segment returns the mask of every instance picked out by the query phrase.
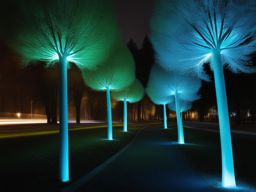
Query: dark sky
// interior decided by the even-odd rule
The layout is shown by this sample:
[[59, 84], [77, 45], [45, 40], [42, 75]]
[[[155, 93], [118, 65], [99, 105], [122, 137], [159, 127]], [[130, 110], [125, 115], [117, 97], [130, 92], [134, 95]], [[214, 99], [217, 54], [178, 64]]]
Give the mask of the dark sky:
[[138, 45], [139, 46], [141, 46], [141, 44], [146, 34], [148, 33], [149, 29], [149, 23], [151, 15], [153, 10], [154, 4], [154, 0], [114, 0], [115, 3], [118, 20], [119, 25], [125, 42], [129, 41], [129, 39], [134, 39]]

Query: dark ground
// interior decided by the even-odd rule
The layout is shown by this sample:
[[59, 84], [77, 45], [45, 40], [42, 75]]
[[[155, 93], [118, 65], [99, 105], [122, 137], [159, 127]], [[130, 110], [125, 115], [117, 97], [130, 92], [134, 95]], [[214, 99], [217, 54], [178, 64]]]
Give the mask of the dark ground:
[[[117, 140], [110, 142], [103, 139], [106, 134], [106, 128], [93, 129], [74, 131], [70, 131], [70, 161], [71, 183], [62, 186], [58, 181], [58, 135], [56, 134], [8, 139], [0, 139], [1, 160], [0, 169], [0, 191], [6, 192], [13, 191], [32, 191], [57, 192], [68, 187], [72, 186], [75, 182], [122, 149], [130, 143], [126, 150], [123, 152], [104, 169], [100, 171], [91, 179], [85, 182], [80, 185], [79, 191], [86, 192], [95, 192], [99, 191], [110, 192], [157, 191], [161, 192], [170, 191], [178, 192], [189, 191], [223, 191], [220, 187], [221, 177], [221, 168], [220, 149], [218, 129], [215, 125], [207, 124], [200, 124], [192, 122], [186, 122], [185, 125], [191, 127], [185, 130], [185, 139], [188, 144], [184, 145], [179, 145], [175, 143], [177, 139], [177, 133], [174, 122], [169, 124], [170, 130], [163, 130], [161, 124], [140, 124], [144, 129], [140, 132], [138, 126], [133, 124], [128, 134], [122, 133], [120, 127], [115, 128], [115, 133]], [[238, 184], [241, 190], [234, 191], [245, 191], [249, 187], [256, 187], [256, 154], [254, 151], [256, 144], [256, 135], [232, 133], [236, 173]]]
[[91, 192], [100, 191], [110, 192], [151, 191], [172, 191], [179, 192], [194, 191], [198, 192], [223, 191], [255, 191], [256, 179], [256, 168], [255, 163], [256, 157], [255, 153], [251, 153], [256, 143], [255, 136], [248, 136], [237, 134], [233, 134], [233, 141], [236, 172], [239, 190], [224, 190], [221, 186], [221, 166], [219, 138], [218, 133], [205, 131], [201, 131], [190, 129], [185, 130], [186, 141], [189, 143], [185, 145], [179, 145], [175, 143], [177, 136], [175, 126], [168, 130], [161, 130], [159, 125], [145, 128], [138, 136], [129, 148], [123, 153], [110, 165], [104, 170], [99, 173], [92, 179], [82, 185], [79, 191], [83, 192], [87, 191]]
[[[31, 192], [57, 192], [65, 186], [58, 183], [58, 143], [59, 141], [58, 134], [51, 134], [47, 135], [14, 138], [10, 139], [0, 139], [0, 149], [1, 153], [0, 164], [0, 192], [6, 192], [22, 191]], [[125, 134], [121, 132], [121, 127], [116, 127], [114, 130], [114, 136], [116, 140], [110, 142], [105, 140], [106, 134], [106, 128], [99, 128], [76, 131], [70, 131], [70, 173], [71, 183], [73, 182], [96, 167], [124, 147], [132, 139], [139, 129], [131, 125], [129, 133]], [[31, 127], [37, 125], [26, 125]]]

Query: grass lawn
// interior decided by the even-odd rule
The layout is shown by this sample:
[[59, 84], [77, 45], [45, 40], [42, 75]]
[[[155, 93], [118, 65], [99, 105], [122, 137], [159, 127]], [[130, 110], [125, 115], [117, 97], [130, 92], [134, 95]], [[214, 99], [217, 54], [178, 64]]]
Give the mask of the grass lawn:
[[[1, 153], [0, 160], [0, 191], [6, 192], [13, 191], [54, 192], [60, 191], [60, 189], [64, 187], [58, 180], [59, 164], [58, 153], [59, 141], [58, 134], [53, 134], [49, 135], [25, 137], [9, 139], [0, 139], [0, 149]], [[89, 172], [116, 153], [129, 143], [136, 134], [143, 126], [130, 125], [128, 134], [121, 132], [122, 127], [114, 127], [114, 141], [109, 141], [105, 140], [106, 136], [106, 128], [100, 128], [76, 131], [70, 132], [70, 175], [71, 183], [75, 181], [85, 174]], [[32, 127], [37, 125], [28, 125]]]

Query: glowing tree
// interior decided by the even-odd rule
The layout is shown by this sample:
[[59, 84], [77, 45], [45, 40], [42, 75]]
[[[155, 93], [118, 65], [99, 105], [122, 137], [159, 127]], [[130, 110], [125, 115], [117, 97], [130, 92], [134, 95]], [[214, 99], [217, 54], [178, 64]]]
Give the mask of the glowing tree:
[[[189, 108], [190, 110], [192, 106], [192, 102], [191, 101], [181, 100], [180, 100], [179, 104], [180, 108], [180, 112], [182, 113], [189, 110]], [[168, 108], [173, 111], [176, 111], [176, 104], [177, 103], [173, 102], [169, 104], [168, 103]], [[196, 100], [198, 97], [199, 96], [196, 96]], [[182, 118], [182, 115], [181, 116]]]
[[[153, 66], [152, 70], [151, 71], [147, 92], [150, 97], [158, 93], [161, 94], [160, 98], [163, 97], [163, 98], [170, 97], [175, 101], [176, 105], [176, 111], [178, 131], [178, 143], [180, 144], [184, 144], [185, 142], [184, 137], [184, 133], [181, 119], [179, 113], [180, 115], [180, 110], [179, 101], [182, 100], [192, 101], [196, 99], [195, 95], [197, 93], [201, 86], [201, 80], [195, 77], [185, 75], [167, 71], [162, 68], [159, 66]], [[169, 100], [170, 101], [166, 103], [170, 103], [173, 101]]]
[[69, 162], [68, 119], [68, 67], [69, 63], [73, 63], [82, 68], [86, 68], [90, 69], [103, 62], [106, 58], [115, 41], [117, 35], [115, 23], [112, 17], [112, 11], [108, 1], [101, 2], [85, 0], [53, 0], [51, 1], [22, 1], [20, 16], [22, 25], [15, 36], [13, 46], [24, 58], [26, 64], [30, 61], [45, 61], [49, 65], [59, 63], [59, 107], [60, 129], [60, 179], [63, 183], [69, 181]]
[[165, 82], [164, 84], [160, 76], [166, 72], [158, 66], [156, 65], [154, 65], [151, 70], [148, 83], [146, 90], [147, 95], [148, 95], [152, 102], [156, 104], [157, 105], [162, 105], [163, 107], [163, 121], [164, 129], [167, 129], [168, 125], [167, 124], [167, 116], [166, 105], [169, 103], [173, 102], [173, 98], [168, 94], [168, 88]]
[[106, 91], [107, 111], [108, 128], [107, 135], [108, 140], [113, 140], [112, 125], [112, 120], [111, 101], [111, 97], [110, 90], [116, 91], [124, 88], [130, 85], [134, 81], [135, 77], [135, 67], [133, 58], [131, 54], [127, 48], [119, 48], [107, 61], [107, 62], [102, 65], [97, 69], [93, 71], [85, 70], [82, 71], [82, 75], [85, 82], [88, 86], [95, 90], [100, 91]]
[[157, 53], [159, 62], [162, 66], [171, 70], [178, 70], [184, 72], [196, 73], [201, 78], [208, 78], [204, 71], [203, 65], [209, 62], [214, 74], [219, 120], [222, 157], [222, 183], [224, 187], [236, 187], [233, 159], [232, 144], [230, 130], [230, 126], [223, 67], [226, 67], [235, 73], [240, 72], [244, 72], [249, 73], [254, 71], [250, 66], [249, 57], [255, 50], [255, 26], [256, 2], [253, 0], [247, 0], [243, 1], [237, 0], [168, 0], [160, 2], [152, 21], [152, 40]]
[[179, 144], [183, 144], [185, 143], [183, 125], [182, 126], [181, 111], [181, 105], [180, 103], [182, 100], [193, 101], [196, 99], [198, 99], [196, 95], [201, 86], [201, 81], [197, 78], [192, 77], [178, 74], [176, 73], [171, 73], [168, 79], [166, 79], [166, 83], [168, 83], [169, 93], [170, 95], [174, 97], [175, 105], [176, 116], [178, 129], [178, 142]]
[[123, 101], [123, 130], [124, 132], [128, 132], [127, 119], [127, 102], [131, 103], [135, 103], [140, 101], [143, 98], [144, 94], [144, 88], [141, 83], [137, 80], [135, 80], [131, 85], [119, 91], [113, 92], [113, 96], [115, 99], [119, 101]]
[[182, 128], [183, 131], [182, 113], [188, 110], [192, 107], [192, 100], [195, 100], [199, 98], [199, 96], [195, 95], [193, 96], [191, 96], [191, 100], [189, 101], [184, 100], [180, 100], [177, 102], [173, 102], [169, 104], [168, 103], [168, 108], [171, 110], [176, 112], [176, 116], [177, 120]]

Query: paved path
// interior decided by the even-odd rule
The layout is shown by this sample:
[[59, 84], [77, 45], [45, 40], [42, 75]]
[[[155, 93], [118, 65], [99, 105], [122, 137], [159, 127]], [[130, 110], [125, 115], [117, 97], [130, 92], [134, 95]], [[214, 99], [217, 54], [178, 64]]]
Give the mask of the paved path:
[[[219, 133], [219, 124], [214, 122], [205, 122], [189, 121], [185, 121], [184, 123], [184, 127], [187, 128], [196, 129], [201, 131], [205, 131]], [[235, 129], [232, 128], [233, 125], [231, 125], [231, 133], [234, 134], [246, 135], [251, 136], [256, 136], [255, 127], [255, 125], [245, 125], [245, 130], [239, 130], [235, 127]], [[248, 129], [247, 132], [246, 129], [247, 129]]]
[[188, 162], [186, 161], [185, 156], [179, 149], [180, 146], [168, 142], [167, 134], [163, 133], [159, 128], [146, 128], [139, 133], [139, 134], [128, 148], [110, 164], [91, 179], [85, 183], [83, 185], [78, 191], [85, 192], [95, 192], [99, 191], [110, 192], [153, 192], [164, 192], [168, 191], [177, 192], [195, 191], [198, 192], [202, 191], [205, 192], [218, 191], [217, 189], [210, 186], [207, 180], [191, 169]]

